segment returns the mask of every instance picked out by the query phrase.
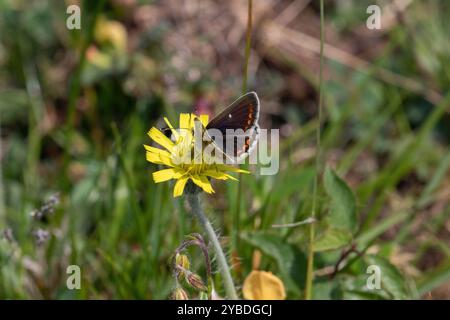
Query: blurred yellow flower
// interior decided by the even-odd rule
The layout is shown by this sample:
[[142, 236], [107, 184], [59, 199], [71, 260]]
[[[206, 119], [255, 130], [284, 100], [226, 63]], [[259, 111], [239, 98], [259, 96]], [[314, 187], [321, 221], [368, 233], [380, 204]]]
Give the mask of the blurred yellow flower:
[[200, 120], [203, 130], [208, 122], [208, 116], [182, 113], [179, 118], [179, 124], [180, 130], [175, 130], [171, 123], [165, 117], [164, 119], [172, 133], [173, 141], [155, 127], [152, 127], [148, 133], [151, 139], [167, 150], [145, 145], [147, 161], [157, 164], [162, 164], [171, 167], [153, 173], [153, 180], [157, 183], [167, 181], [173, 179], [177, 180], [174, 189], [173, 196], [177, 197], [182, 195], [187, 182], [190, 180], [198, 186], [208, 193], [215, 193], [208, 178], [213, 178], [221, 180], [238, 180], [225, 172], [238, 172], [247, 173], [249, 172], [229, 165], [213, 163], [208, 159], [203, 159], [204, 155], [201, 153], [202, 159], [194, 159], [194, 130], [196, 119]]
[[109, 20], [103, 17], [100, 17], [97, 22], [95, 27], [94, 34], [95, 40], [101, 44], [109, 44], [113, 46], [117, 50], [123, 52], [126, 50], [127, 46], [128, 37], [126, 29], [124, 25], [117, 21]]
[[247, 277], [244, 282], [243, 287], [243, 295], [245, 299], [250, 300], [284, 300], [286, 297], [285, 289], [282, 281], [278, 277], [274, 275], [270, 272], [263, 271], [253, 270]]
[[87, 51], [87, 60], [92, 64], [99, 68], [103, 69], [107, 69], [111, 67], [112, 63], [112, 61], [111, 56], [101, 51], [96, 47], [94, 46], [90, 46]]

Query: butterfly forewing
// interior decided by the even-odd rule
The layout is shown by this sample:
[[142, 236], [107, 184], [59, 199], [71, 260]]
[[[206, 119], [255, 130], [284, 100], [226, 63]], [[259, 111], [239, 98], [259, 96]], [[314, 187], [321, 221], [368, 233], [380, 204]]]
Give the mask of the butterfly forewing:
[[259, 115], [259, 100], [255, 92], [249, 92], [236, 100], [223, 111], [209, 122], [206, 129], [214, 128], [219, 130], [226, 134], [226, 129], [242, 129], [245, 131], [257, 123]]
[[220, 151], [229, 159], [233, 162], [237, 162], [250, 153], [251, 149], [255, 146], [259, 136], [259, 128], [258, 123], [260, 105], [256, 92], [251, 92], [242, 96], [235, 101], [222, 112], [208, 123], [206, 129], [211, 136], [213, 141], [217, 133], [221, 133], [222, 137], [220, 143], [216, 142]]

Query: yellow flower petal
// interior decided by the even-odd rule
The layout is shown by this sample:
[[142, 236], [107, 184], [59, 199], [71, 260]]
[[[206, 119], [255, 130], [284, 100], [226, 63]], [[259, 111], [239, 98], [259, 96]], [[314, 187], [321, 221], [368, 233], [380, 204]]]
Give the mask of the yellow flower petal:
[[245, 299], [250, 300], [284, 300], [286, 297], [285, 289], [282, 281], [277, 277], [270, 272], [253, 270], [247, 277], [244, 282], [243, 287], [243, 294]]
[[204, 174], [211, 177], [215, 179], [224, 180], [228, 179], [227, 178], [225, 173], [216, 170], [212, 170], [210, 169], [205, 171]]
[[154, 153], [150, 152], [147, 152], [146, 155], [146, 160], [152, 163], [159, 164], [163, 164], [160, 158], [159, 154]]
[[191, 177], [192, 181], [201, 188], [206, 192], [210, 194], [215, 192], [214, 191], [209, 180], [203, 175], [195, 175]]
[[154, 127], [152, 127], [148, 133], [148, 134], [152, 140], [153, 140], [160, 145], [165, 148], [169, 151], [172, 151], [174, 144], [169, 138], [164, 135], [161, 131]]
[[217, 168], [217, 170], [222, 171], [228, 171], [240, 173], [250, 173], [250, 171], [245, 170], [234, 167], [230, 165], [220, 164], [216, 164]]
[[221, 180], [225, 180], [229, 179], [237, 181], [239, 180], [230, 175], [220, 171], [214, 170], [207, 170], [203, 173], [207, 176], [209, 176], [215, 179]]
[[157, 164], [163, 164], [168, 166], [173, 167], [174, 165], [170, 157], [170, 156], [165, 155], [163, 154], [159, 154], [151, 152], [147, 152], [146, 155], [147, 162], [148, 161]]
[[234, 181], [238, 181], [238, 179], [228, 174], [225, 174], [225, 176], [229, 179]]
[[170, 153], [168, 151], [154, 147], [148, 145], [144, 145], [145, 149], [149, 152], [154, 153], [165, 156], [170, 157]]
[[206, 127], [209, 121], [209, 116], [207, 115], [200, 115], [199, 118], [204, 127]]
[[188, 176], [179, 178], [175, 185], [173, 195], [175, 197], [181, 196], [182, 195], [186, 184], [188, 180]]
[[175, 169], [171, 168], [169, 169], [165, 169], [157, 171], [152, 174], [154, 182], [157, 183], [163, 182], [174, 178], [175, 177], [177, 173]]
[[179, 123], [180, 129], [190, 129], [191, 127], [191, 115], [187, 113], [181, 113], [179, 119]]

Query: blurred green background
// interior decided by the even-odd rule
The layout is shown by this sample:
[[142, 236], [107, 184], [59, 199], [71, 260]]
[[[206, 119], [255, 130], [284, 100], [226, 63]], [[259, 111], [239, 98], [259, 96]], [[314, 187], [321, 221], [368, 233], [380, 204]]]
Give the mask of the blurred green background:
[[[170, 264], [171, 255], [189, 233], [201, 231], [181, 198], [172, 198], [172, 184], [154, 184], [150, 175], [158, 166], [146, 162], [143, 144], [151, 143], [146, 133], [152, 126], [163, 127], [162, 116], [168, 116], [174, 124], [180, 112], [191, 112], [195, 106], [203, 113], [215, 114], [240, 95], [243, 79], [247, 1], [168, 0], [160, 1], [120, 0], [103, 1], [0, 0], [0, 299], [167, 299], [175, 285]], [[325, 89], [322, 155], [326, 172], [319, 185], [319, 208], [313, 297], [324, 299], [450, 299], [450, 41], [450, 2], [442, 1], [394, 0], [390, 1], [330, 0], [325, 1]], [[252, 43], [249, 66], [249, 90], [256, 90], [261, 100], [261, 127], [280, 129], [280, 172], [272, 176], [261, 176], [257, 167], [249, 166], [253, 173], [242, 177], [241, 211], [236, 215], [238, 182], [214, 183], [215, 195], [202, 197], [205, 209], [223, 238], [223, 244], [233, 265], [233, 278], [239, 288], [251, 269], [269, 270], [282, 279], [289, 299], [302, 299], [305, 283], [308, 225], [274, 228], [273, 224], [287, 224], [308, 219], [311, 211], [317, 117], [320, 29], [319, 0], [255, 0], [253, 6]], [[369, 264], [379, 265], [383, 271], [382, 290], [367, 290], [367, 268]], [[82, 276], [81, 290], [68, 290], [66, 268], [72, 264], [80, 265]], [[81, 6], [81, 30], [68, 30], [66, 9], [71, 3]], [[381, 30], [368, 30], [366, 7], [375, 3], [381, 7]], [[200, 252], [189, 252], [193, 267], [201, 276], [205, 273]], [[351, 220], [348, 224], [333, 220], [342, 208]], [[218, 273], [215, 282], [220, 295], [224, 293]]]

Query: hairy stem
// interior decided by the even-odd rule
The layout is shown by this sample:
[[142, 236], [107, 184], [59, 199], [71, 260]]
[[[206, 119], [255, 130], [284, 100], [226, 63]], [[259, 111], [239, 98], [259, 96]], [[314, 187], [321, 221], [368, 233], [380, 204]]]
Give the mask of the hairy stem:
[[217, 236], [210, 222], [206, 216], [200, 204], [199, 198], [198, 194], [188, 194], [187, 197], [189, 203], [193, 214], [198, 220], [207, 234], [209, 238], [213, 245], [216, 254], [217, 260], [224, 284], [226, 294], [228, 298], [233, 300], [237, 300], [238, 298], [236, 291], [227, 261], [224, 253], [222, 249]]

